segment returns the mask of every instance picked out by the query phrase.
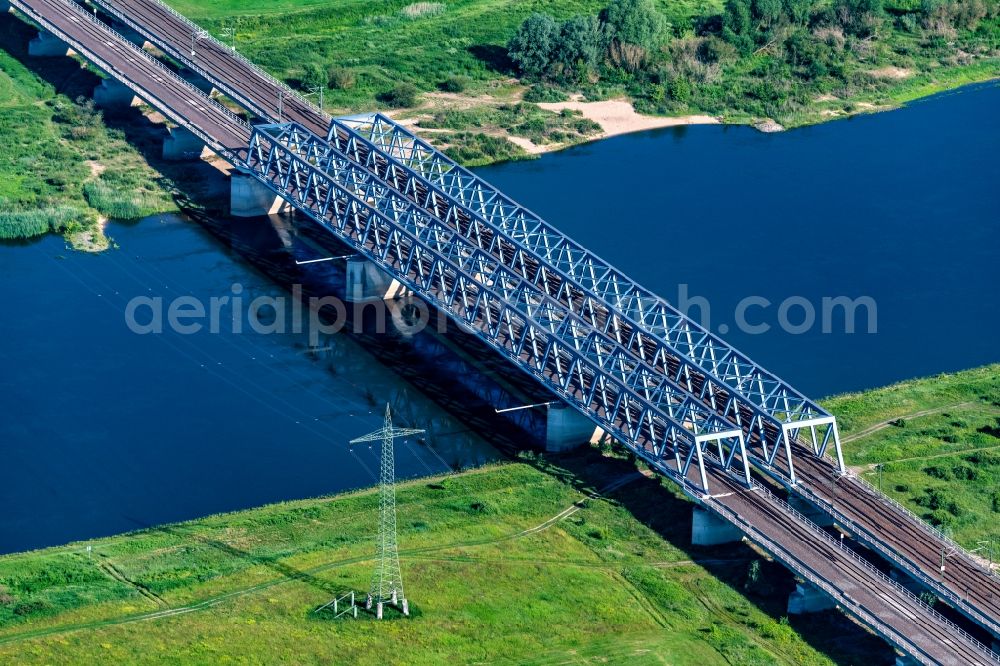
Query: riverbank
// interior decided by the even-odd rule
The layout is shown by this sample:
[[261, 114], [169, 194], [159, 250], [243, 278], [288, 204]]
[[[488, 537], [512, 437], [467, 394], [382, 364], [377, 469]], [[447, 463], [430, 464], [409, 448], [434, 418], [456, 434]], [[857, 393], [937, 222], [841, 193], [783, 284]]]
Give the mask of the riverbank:
[[103, 230], [106, 218], [137, 219], [161, 212], [176, 210], [170, 184], [142, 153], [146, 148], [127, 123], [107, 120], [89, 98], [100, 78], [82, 69], [77, 61], [67, 58], [32, 58], [27, 55], [27, 44], [36, 31], [10, 14], [0, 14], [0, 28], [6, 36], [0, 55], [0, 132], [5, 138], [0, 160], [0, 240], [18, 242], [51, 232], [62, 234], [72, 248], [97, 253], [112, 245]]
[[[375, 664], [394, 654], [406, 654], [407, 663], [554, 663], [605, 660], [701, 665], [789, 663], [827, 664], [889, 654], [887, 648], [835, 612], [784, 620], [784, 602], [794, 583], [789, 575], [741, 543], [705, 549], [689, 545], [690, 504], [658, 480], [639, 475], [628, 460], [592, 449], [556, 460], [527, 459], [463, 473], [400, 484], [397, 495], [402, 571], [412, 616], [374, 624], [367, 617], [334, 619], [311, 611], [349, 589], [363, 594], [369, 582], [378, 494], [370, 490], [324, 499], [293, 502], [29, 554], [0, 558], [0, 658], [21, 664], [94, 660], [134, 663], [164, 658], [196, 663], [240, 658], [255, 663], [282, 661]], [[767, 583], [747, 576], [755, 561]], [[603, 487], [615, 488], [600, 497], [586, 498]]]
[[[376, 663], [390, 654], [407, 654], [407, 663], [478, 662], [589, 663], [596, 660], [705, 665], [722, 664], [892, 662], [889, 648], [834, 611], [786, 619], [784, 603], [794, 582], [784, 569], [760, 559], [755, 551], [741, 543], [703, 549], [689, 544], [690, 503], [666, 482], [637, 473], [630, 459], [609, 449], [590, 448], [554, 459], [524, 453], [519, 459], [466, 472], [401, 483], [397, 493], [402, 572], [414, 616], [381, 623], [316, 615], [311, 611], [344, 591], [368, 589], [378, 495], [371, 489], [325, 498], [285, 503], [0, 559], [0, 658], [24, 664], [97, 660], [133, 663], [168, 657], [190, 663], [234, 659]], [[902, 452], [916, 444], [951, 455], [978, 456], [978, 481], [1000, 473], [1000, 456], [988, 457], [999, 432], [981, 430], [1000, 406], [1000, 364], [829, 399], [824, 403], [840, 417], [849, 460], [858, 465], [885, 450], [881, 422], [903, 418], [908, 425], [891, 427]], [[963, 510], [989, 516], [979, 485], [964, 476], [933, 477], [933, 483], [954, 493]], [[950, 442], [929, 419], [963, 420], [968, 441]], [[897, 493], [901, 500], [921, 512], [921, 499]], [[955, 530], [956, 537], [965, 543], [982, 535]], [[899, 484], [887, 464], [883, 485]]]

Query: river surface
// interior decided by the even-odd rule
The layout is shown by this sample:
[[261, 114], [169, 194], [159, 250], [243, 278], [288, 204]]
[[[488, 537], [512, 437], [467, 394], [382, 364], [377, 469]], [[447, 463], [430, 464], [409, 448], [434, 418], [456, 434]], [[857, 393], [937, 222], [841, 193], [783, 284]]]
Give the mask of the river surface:
[[[480, 170], [486, 178], [675, 304], [680, 285], [710, 303], [710, 326], [762, 364], [814, 397], [997, 361], [1000, 212], [1000, 87], [990, 84], [936, 97], [897, 111], [772, 135], [737, 127], [690, 127], [618, 137], [529, 161]], [[62, 240], [51, 236], [26, 245], [0, 245], [0, 411], [0, 450], [4, 451], [0, 503], [0, 553], [45, 546], [276, 501], [317, 495], [375, 483], [377, 453], [365, 447], [349, 449], [345, 441], [380, 427], [384, 402], [393, 402], [402, 422], [428, 428], [426, 441], [408, 440], [397, 445], [397, 472], [408, 477], [496, 458], [492, 447], [387, 369], [345, 335], [331, 337], [319, 354], [309, 353], [306, 334], [239, 334], [223, 322], [218, 333], [137, 335], [125, 324], [124, 307], [134, 297], [232, 297], [232, 284], [241, 284], [244, 298], [285, 293], [243, 260], [247, 252], [288, 261], [288, 239], [256, 222], [231, 223], [229, 240], [173, 215], [109, 228], [120, 248], [94, 257], [65, 249]], [[867, 311], [860, 310], [855, 334], [845, 334], [843, 317], [831, 319], [832, 333], [822, 332], [822, 298], [869, 296], [877, 305], [876, 333], [867, 333]], [[813, 305], [818, 322], [805, 333], [782, 332], [778, 307], [792, 296]], [[736, 305], [744, 297], [765, 297], [744, 313], [748, 324], [771, 326], [767, 334], [748, 334], [737, 327]], [[791, 324], [800, 324], [807, 307], [801, 300], [786, 314]], [[337, 270], [331, 262], [311, 270]]]
[[[690, 126], [617, 137], [548, 155], [532, 162], [506, 164], [478, 171], [487, 180], [676, 306], [682, 293], [708, 300], [710, 329], [806, 394], [816, 397], [877, 386], [912, 377], [966, 368], [1000, 360], [997, 332], [1000, 328], [1000, 84], [969, 87], [916, 102], [903, 109], [769, 135], [744, 127]], [[868, 334], [867, 309], [858, 309], [854, 334], [846, 334], [842, 308], [833, 309], [828, 333], [823, 333], [823, 297], [870, 297], [876, 306], [875, 333]], [[745, 298], [766, 298], [771, 306], [750, 305], [743, 318], [752, 326], [771, 326], [765, 334], [742, 332], [737, 325], [736, 306]], [[790, 298], [786, 320], [795, 328], [805, 323], [808, 301], [817, 321], [804, 332], [784, 332], [778, 310]], [[702, 308], [691, 306], [689, 313], [700, 320]]]
[[[205, 302], [233, 294], [236, 283], [246, 304], [258, 296], [282, 297], [286, 293], [243, 261], [248, 254], [286, 264], [294, 260], [267, 220], [229, 221], [230, 238], [221, 238], [180, 217], [168, 215], [107, 229], [121, 248], [95, 256], [65, 249], [62, 239], [52, 236], [27, 245], [0, 246], [0, 301], [4, 307], [0, 352], [0, 447], [4, 454], [0, 501], [0, 553], [104, 536], [148, 526], [283, 500], [315, 496], [377, 483], [379, 446], [348, 447], [348, 440], [380, 428], [387, 401], [395, 407], [395, 424], [427, 428], [429, 436], [396, 442], [397, 476], [436, 474], [454, 467], [480, 464], [499, 455], [491, 446], [391, 372], [344, 334], [323, 337], [321, 351], [310, 354], [308, 334], [293, 334], [290, 321], [284, 334], [254, 334], [244, 305], [241, 332], [234, 332], [230, 309], [223, 309], [217, 334], [207, 324], [196, 334], [182, 334], [168, 325], [168, 304], [181, 295]], [[141, 296], [164, 299], [164, 333], [135, 334], [125, 322], [126, 303]], [[308, 265], [313, 273], [339, 269], [333, 262]], [[153, 320], [145, 305], [134, 316], [144, 326]], [[262, 311], [261, 324], [275, 320]]]

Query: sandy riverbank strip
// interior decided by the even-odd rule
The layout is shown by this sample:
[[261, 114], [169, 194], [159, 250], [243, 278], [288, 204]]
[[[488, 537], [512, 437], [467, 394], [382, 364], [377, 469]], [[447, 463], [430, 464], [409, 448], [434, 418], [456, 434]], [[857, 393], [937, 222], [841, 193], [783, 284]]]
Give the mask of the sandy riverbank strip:
[[631, 103], [625, 100], [611, 100], [587, 102], [578, 99], [572, 101], [548, 103], [537, 103], [540, 108], [556, 112], [567, 109], [580, 111], [584, 117], [600, 125], [603, 133], [602, 138], [628, 133], [683, 125], [720, 124], [720, 119], [705, 115], [695, 115], [672, 117], [650, 116], [637, 113]]

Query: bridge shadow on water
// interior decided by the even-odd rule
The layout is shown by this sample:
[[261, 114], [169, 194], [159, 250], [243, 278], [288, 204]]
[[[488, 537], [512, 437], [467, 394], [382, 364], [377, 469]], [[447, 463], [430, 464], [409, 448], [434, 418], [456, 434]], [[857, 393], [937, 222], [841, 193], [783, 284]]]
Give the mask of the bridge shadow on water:
[[[761, 552], [744, 542], [705, 547], [691, 544], [693, 502], [687, 499], [671, 481], [659, 476], [645, 476], [590, 502], [605, 502], [625, 509], [640, 522], [685, 554], [696, 564], [741, 595], [776, 622], [787, 616], [789, 625], [811, 646], [837, 664], [894, 664], [895, 651], [881, 639], [836, 609], [805, 615], [787, 615], [787, 599], [796, 586], [794, 576], [781, 565], [764, 557]], [[529, 457], [530, 464], [587, 494], [635, 471], [635, 462], [627, 457], [607, 456], [593, 446], [572, 453]], [[699, 632], [711, 633], [713, 624], [741, 624], [753, 630], [753, 621], [738, 608], [728, 607], [693, 586], [688, 587], [713, 618], [713, 622], [696, 628]], [[750, 577], [750, 567], [756, 560], [760, 565], [759, 576]], [[795, 655], [779, 655], [794, 663]], [[658, 605], [655, 598], [650, 598], [651, 604]]]

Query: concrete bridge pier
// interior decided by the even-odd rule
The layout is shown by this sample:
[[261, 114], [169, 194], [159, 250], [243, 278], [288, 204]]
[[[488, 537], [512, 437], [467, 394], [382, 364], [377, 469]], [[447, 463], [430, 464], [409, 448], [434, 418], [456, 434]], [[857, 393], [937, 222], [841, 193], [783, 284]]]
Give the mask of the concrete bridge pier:
[[823, 591], [811, 584], [800, 581], [789, 597], [787, 608], [788, 614], [805, 614], [819, 612], [837, 607], [835, 601]]
[[207, 79], [201, 75], [189, 70], [184, 70], [183, 75], [185, 80], [186, 80], [207, 95], [212, 96], [219, 92], [216, 87]]
[[230, 214], [235, 217], [256, 217], [277, 214], [290, 210], [289, 204], [255, 178], [244, 173], [233, 171], [231, 179]]
[[587, 418], [574, 409], [562, 403], [547, 405], [545, 451], [555, 453], [572, 450], [589, 443], [599, 436], [601, 431]]
[[692, 531], [691, 540], [693, 545], [708, 546], [741, 541], [744, 535], [738, 528], [723, 519], [713, 512], [696, 505], [693, 510]]
[[[29, 56], [38, 57], [60, 57], [69, 55], [72, 51], [67, 43], [48, 32], [39, 32], [39, 34], [29, 42], [28, 49]], [[9, 3], [7, 8], [9, 11]]]
[[114, 79], [106, 78], [95, 89], [93, 95], [94, 102], [97, 106], [107, 110], [116, 110], [125, 109], [139, 105], [141, 101], [132, 89]]
[[352, 302], [359, 303], [391, 299], [407, 295], [410, 291], [397, 280], [386, 273], [374, 263], [362, 257], [349, 257], [346, 263], [346, 299]]
[[206, 144], [188, 129], [179, 126], [169, 129], [169, 135], [164, 141], [162, 155], [165, 160], [178, 161], [200, 159], [206, 150]]

